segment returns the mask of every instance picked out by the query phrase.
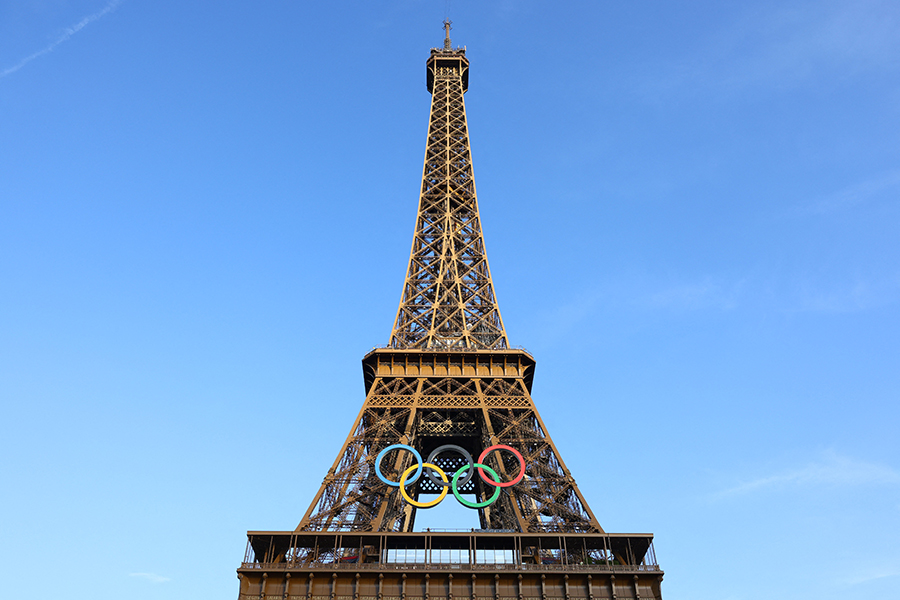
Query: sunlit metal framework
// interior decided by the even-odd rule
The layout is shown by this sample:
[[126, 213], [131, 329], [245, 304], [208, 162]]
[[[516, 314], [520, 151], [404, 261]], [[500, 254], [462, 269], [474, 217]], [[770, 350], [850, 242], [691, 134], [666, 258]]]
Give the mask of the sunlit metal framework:
[[[404, 600], [490, 596], [500, 599], [539, 600], [583, 598], [658, 598], [662, 572], [656, 563], [651, 534], [606, 534], [595, 517], [566, 467], [531, 398], [535, 361], [527, 351], [509, 348], [488, 267], [477, 206], [463, 96], [468, 87], [468, 62], [464, 49], [451, 47], [447, 22], [444, 48], [433, 48], [427, 63], [427, 84], [432, 102], [417, 222], [402, 297], [388, 347], [371, 350], [362, 360], [366, 398], [348, 437], [298, 527], [292, 532], [249, 532], [248, 553], [240, 570], [242, 600], [282, 597], [315, 600]], [[376, 456], [394, 443], [412, 446], [424, 457], [440, 446], [453, 443], [477, 457], [487, 447], [502, 443], [518, 450], [526, 461], [523, 481], [506, 489], [495, 504], [478, 510], [479, 528], [468, 534], [414, 532], [416, 509], [375, 474]], [[506, 452], [492, 452], [483, 461], [508, 482], [519, 474], [518, 460]], [[381, 474], [395, 481], [414, 460], [409, 452], [394, 452], [381, 464]], [[424, 476], [406, 490], [417, 501], [440, 490]], [[475, 477], [459, 490], [482, 501], [494, 491]], [[462, 456], [441, 457], [439, 466], [450, 474], [464, 464]]]
[[468, 87], [468, 63], [464, 49], [445, 48], [433, 50], [427, 64], [427, 83], [432, 99], [418, 212], [409, 265], [400, 303], [390, 342], [392, 348], [506, 349], [508, 341], [497, 304], [484, 245], [477, 203], [465, 109], [464, 95]]
[[[365, 531], [413, 531], [416, 510], [376, 476], [373, 464], [378, 453], [391, 444], [404, 443], [417, 448], [423, 456], [448, 443], [457, 444], [476, 456], [493, 444], [506, 444], [522, 452], [527, 466], [525, 480], [506, 491], [494, 505], [479, 510], [481, 528], [529, 532], [603, 532], [565, 466], [534, 405], [530, 394], [535, 362], [524, 350], [430, 350], [385, 348], [373, 350], [363, 360], [367, 397], [343, 448], [298, 528], [302, 530]], [[489, 465], [509, 479], [519, 474], [516, 459], [507, 453], [494, 453], [488, 457]], [[381, 468], [396, 481], [412, 460], [410, 453], [397, 453], [393, 464]], [[480, 502], [494, 490], [472, 482], [464, 492], [477, 494]], [[422, 478], [413, 497], [438, 491], [427, 479]], [[463, 463], [445, 465], [454, 471]]]
[[659, 600], [662, 572], [656, 562], [651, 534], [536, 534], [475, 532], [417, 533], [248, 532], [247, 551], [238, 575], [241, 579], [240, 600], [276, 599], [305, 600], [576, 600]]

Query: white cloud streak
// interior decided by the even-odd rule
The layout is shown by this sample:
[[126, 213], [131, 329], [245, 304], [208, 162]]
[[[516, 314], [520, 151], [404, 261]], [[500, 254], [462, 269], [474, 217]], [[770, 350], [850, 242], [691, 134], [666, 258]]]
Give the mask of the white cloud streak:
[[828, 195], [805, 207], [798, 208], [795, 212], [801, 215], [808, 214], [827, 214], [849, 209], [879, 198], [885, 198], [895, 201], [900, 195], [900, 169], [895, 169], [858, 183], [846, 187]]
[[644, 313], [667, 314], [675, 318], [686, 316], [701, 318], [735, 312], [760, 312], [770, 314], [810, 314], [825, 317], [879, 309], [900, 302], [900, 271], [858, 277], [842, 281], [826, 280], [798, 276], [789, 280], [773, 280], [750, 274], [740, 278], [728, 278], [709, 275], [691, 280], [668, 282], [652, 281], [645, 278], [631, 278], [592, 287], [572, 294], [571, 299], [547, 311], [541, 319], [543, 336], [550, 340], [558, 339], [577, 327], [593, 327], [604, 321], [611, 312], [634, 311]]
[[891, 565], [869, 566], [852, 571], [850, 575], [838, 579], [838, 583], [848, 586], [854, 586], [867, 583], [881, 579], [900, 576], [900, 569], [895, 564]]
[[670, 62], [665, 73], [653, 73], [638, 85], [647, 97], [669, 97], [677, 91], [691, 95], [717, 90], [726, 94], [739, 93], [749, 88], [792, 88], [814, 80], [832, 81], [871, 70], [892, 71], [900, 67], [900, 13], [892, 0], [815, 0], [800, 0], [783, 4], [767, 10], [746, 9], [742, 18], [725, 26], [716, 35], [709, 37], [698, 51]]
[[876, 279], [860, 279], [844, 286], [830, 289], [824, 289], [819, 285], [805, 283], [800, 286], [792, 310], [798, 312], [829, 313], [847, 313], [858, 312], [881, 307], [895, 303], [900, 295], [900, 272]]
[[898, 21], [895, 7], [883, 0], [857, 0], [852, 2], [820, 2], [802, 3], [776, 11], [760, 24], [756, 32], [764, 41], [757, 54], [753, 54], [725, 81], [736, 87], [763, 82], [775, 82], [788, 85], [793, 80], [811, 77], [836, 69], [846, 72], [876, 68], [897, 68], [896, 53], [898, 46]]
[[133, 577], [146, 580], [150, 582], [155, 584], [164, 583], [170, 581], [170, 578], [159, 575], [154, 573], [142, 572], [137, 572], [135, 573], [129, 573], [129, 577]]
[[655, 308], [666, 308], [682, 310], [701, 310], [705, 309], [724, 310], [730, 310], [736, 308], [744, 284], [744, 280], [723, 285], [708, 277], [699, 282], [680, 284], [651, 294], [645, 301], [648, 306]]
[[852, 487], [868, 485], [900, 485], [900, 472], [887, 466], [856, 460], [829, 452], [820, 461], [812, 462], [802, 467], [746, 481], [716, 494], [717, 498], [733, 497], [771, 489], [804, 486]]
[[32, 61], [51, 52], [60, 45], [65, 42], [88, 25], [98, 20], [114, 10], [120, 5], [122, 0], [110, 0], [104, 8], [97, 12], [83, 18], [71, 27], [66, 28], [63, 32], [56, 40], [46, 47], [20, 60], [19, 63], [0, 72], [0, 79], [12, 74], [19, 70]]

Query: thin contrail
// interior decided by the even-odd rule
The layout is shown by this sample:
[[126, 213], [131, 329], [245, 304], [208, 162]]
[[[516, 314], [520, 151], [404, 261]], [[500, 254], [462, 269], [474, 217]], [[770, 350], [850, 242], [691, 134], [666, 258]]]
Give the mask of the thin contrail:
[[17, 71], [33, 60], [37, 58], [53, 51], [56, 47], [65, 42], [89, 24], [101, 18], [116, 8], [123, 0], [110, 0], [104, 8], [95, 13], [85, 17], [74, 25], [64, 30], [60, 37], [46, 47], [22, 59], [19, 63], [0, 72], [0, 78], [5, 77]]

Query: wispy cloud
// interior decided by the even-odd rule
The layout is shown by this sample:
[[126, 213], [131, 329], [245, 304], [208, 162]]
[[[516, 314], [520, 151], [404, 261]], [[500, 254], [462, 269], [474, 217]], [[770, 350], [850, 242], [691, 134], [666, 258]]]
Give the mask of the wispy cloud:
[[811, 77], [836, 69], [846, 72], [876, 68], [894, 68], [898, 66], [896, 58], [900, 43], [900, 22], [895, 3], [879, 0], [859, 0], [851, 2], [824, 2], [818, 1], [789, 5], [767, 15], [752, 27], [763, 43], [738, 62], [738, 67], [726, 81], [736, 87], [757, 83], [788, 84], [792, 81]]
[[863, 567], [855, 570], [851, 569], [851, 573], [838, 579], [838, 583], [849, 586], [853, 586], [891, 577], [895, 577], [900, 576], [900, 568], [895, 564], [890, 565], [870, 566]]
[[551, 310], [546, 317], [547, 329], [554, 333], [548, 337], [554, 338], [590, 319], [598, 313], [602, 306], [604, 312], [614, 307], [647, 311], [696, 311], [709, 310], [720, 311], [733, 309], [737, 306], [744, 284], [744, 280], [725, 282], [707, 276], [691, 281], [674, 282], [668, 285], [636, 278], [594, 287], [573, 294], [569, 300]]
[[153, 573], [139, 572], [134, 573], [129, 573], [129, 577], [133, 577], [146, 580], [152, 583], [164, 583], [170, 581], [170, 578]]
[[665, 73], [655, 73], [640, 85], [649, 96], [658, 97], [660, 93], [680, 90], [691, 94], [715, 89], [734, 92], [754, 86], [781, 88], [794, 86], [818, 77], [827, 77], [830, 82], [845, 76], [874, 69], [891, 70], [900, 67], [900, 13], [892, 0], [859, 0], [851, 2], [840, 0], [802, 0], [778, 5], [763, 11], [748, 5], [742, 18], [726, 26], [704, 42], [695, 54], [670, 62]]
[[744, 280], [726, 284], [717, 282], [708, 277], [700, 281], [680, 284], [654, 292], [641, 299], [640, 303], [656, 308], [667, 308], [685, 310], [697, 310], [708, 309], [727, 310], [736, 308]]
[[823, 317], [878, 309], [900, 302], [900, 270], [830, 278], [799, 275], [784, 279], [749, 271], [741, 277], [729, 277], [722, 275], [703, 275], [678, 279], [632, 276], [572, 292], [566, 301], [548, 309], [543, 315], [537, 328], [540, 335], [548, 340], [556, 340], [566, 336], [572, 329], [595, 326], [607, 319], [611, 312], [630, 312], [704, 318], [739, 311], [753, 311], [785, 315], [806, 313]]
[[791, 308], [787, 312], [850, 313], [872, 309], [892, 304], [900, 297], [900, 272], [877, 279], [859, 279], [846, 285], [824, 289], [819, 285], [805, 283], [801, 284]]
[[101, 18], [115, 9], [121, 4], [122, 0], [109, 0], [106, 6], [99, 11], [83, 18], [75, 24], [65, 29], [59, 37], [48, 46], [20, 60], [19, 63], [0, 72], [0, 79], [18, 71], [32, 61], [51, 52], [60, 45], [65, 42], [88, 25]]
[[802, 486], [830, 486], [843, 487], [869, 485], [893, 485], [900, 484], [900, 472], [888, 466], [857, 460], [839, 455], [833, 452], [827, 452], [821, 460], [815, 461], [801, 467], [749, 480], [715, 494], [716, 499], [748, 494], [769, 489]]
[[[816, 313], [829, 314], [852, 313], [874, 309], [892, 304], [900, 300], [900, 272], [860, 275], [843, 281], [802, 278], [780, 283], [765, 280], [749, 274], [739, 279], [730, 279], [708, 276], [692, 281], [684, 281], [654, 290], [621, 289], [618, 297], [607, 293], [607, 299], [619, 305], [629, 305], [646, 310], [664, 310], [672, 312], [730, 311], [740, 309], [774, 310], [781, 313]], [[583, 304], [569, 307], [572, 316], [584, 317], [588, 315], [591, 307]], [[626, 298], [621, 294], [631, 294], [631, 298]]]
[[856, 206], [881, 198], [889, 198], [895, 201], [900, 197], [900, 169], [894, 169], [836, 191], [805, 206], [799, 207], [792, 212], [800, 215], [813, 214], [827, 214], [850, 209]]

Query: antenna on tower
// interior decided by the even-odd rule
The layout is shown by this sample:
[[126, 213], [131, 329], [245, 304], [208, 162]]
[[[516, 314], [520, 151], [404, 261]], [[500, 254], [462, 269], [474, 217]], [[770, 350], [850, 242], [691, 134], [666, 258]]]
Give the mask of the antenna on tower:
[[450, 32], [451, 28], [451, 22], [449, 19], [445, 19], [443, 24], [445, 31], [444, 50], [449, 51], [452, 49], [451, 44]]

